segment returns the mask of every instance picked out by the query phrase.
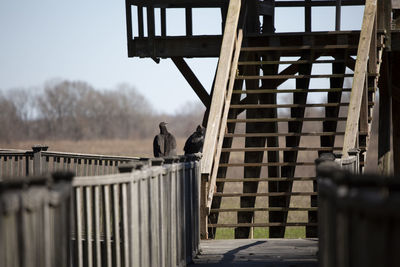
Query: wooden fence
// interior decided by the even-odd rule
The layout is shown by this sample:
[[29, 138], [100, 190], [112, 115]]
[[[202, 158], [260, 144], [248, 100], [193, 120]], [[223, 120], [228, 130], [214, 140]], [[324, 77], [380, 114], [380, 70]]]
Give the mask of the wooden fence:
[[78, 176], [87, 176], [111, 174], [118, 173], [118, 166], [122, 163], [130, 161], [138, 161], [143, 159], [136, 157], [130, 157], [112, 156], [72, 153], [59, 152], [51, 151], [47, 151], [47, 146], [35, 146], [30, 150], [0, 150], [0, 182], [3, 177], [20, 177], [36, 175], [36, 176], [57, 171], [72, 171]]
[[332, 164], [323, 163], [318, 167], [319, 203], [319, 261], [321, 267], [366, 266], [400, 266], [400, 258], [398, 254], [400, 247], [400, 179], [396, 177], [357, 175], [342, 171]]
[[65, 267], [70, 266], [69, 261], [69, 244], [70, 200], [72, 189], [71, 184], [72, 174], [53, 174], [53, 179], [41, 178], [24, 178], [7, 180], [0, 183], [0, 266], [5, 267], [17, 267], [21, 266], [44, 267]]
[[167, 159], [165, 163], [159, 160], [151, 161], [147, 164], [135, 164], [129, 166], [122, 166], [124, 173], [111, 175], [84, 177], [76, 177], [73, 182], [74, 191], [73, 195], [74, 205], [73, 212], [74, 221], [72, 231], [72, 252], [73, 266], [185, 266], [197, 252], [200, 239], [199, 226], [199, 196], [200, 192], [199, 173], [199, 161], [189, 159], [185, 162], [177, 162], [179, 158]]

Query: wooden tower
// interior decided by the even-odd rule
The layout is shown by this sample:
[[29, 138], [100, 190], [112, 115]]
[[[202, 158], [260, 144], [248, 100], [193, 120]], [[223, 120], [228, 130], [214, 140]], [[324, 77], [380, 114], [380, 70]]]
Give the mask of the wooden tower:
[[[269, 238], [283, 238], [287, 227], [302, 227], [307, 237], [317, 237], [317, 188], [314, 161], [321, 153], [330, 152], [345, 158], [352, 153], [360, 153], [360, 171], [368, 164], [367, 155], [372, 124], [379, 124], [379, 145], [378, 154], [380, 170], [384, 173], [390, 172], [392, 165], [397, 174], [400, 168], [398, 151], [400, 136], [400, 125], [394, 118], [399, 107], [400, 83], [396, 74], [400, 69], [400, 48], [397, 19], [400, 0], [325, 0], [283, 1], [233, 0], [227, 1], [205, 0], [126, 0], [128, 51], [129, 57], [149, 57], [158, 63], [161, 58], [171, 58], [207, 109], [204, 122], [207, 129], [202, 161], [201, 220], [203, 238], [214, 238], [218, 228], [234, 229], [234, 238], [253, 238], [255, 228], [267, 229]], [[193, 35], [192, 10], [196, 8], [217, 8], [221, 11], [223, 35]], [[218, 65], [211, 94], [204, 88], [183, 58], [219, 57]], [[304, 32], [275, 33], [274, 17], [277, 8], [300, 8], [304, 14], [304, 21], [291, 21], [304, 24]], [[335, 31], [325, 32], [312, 31], [312, 13], [315, 7], [330, 7], [335, 9]], [[341, 31], [342, 6], [365, 6], [361, 31]], [[185, 36], [168, 36], [166, 15], [169, 8], [180, 8], [185, 10], [185, 22], [186, 32]], [[373, 117], [378, 87], [379, 91], [379, 117]], [[137, 22], [132, 22], [132, 7], [137, 9]], [[133, 27], [137, 27], [138, 36], [133, 36]], [[156, 27], [161, 32], [155, 35]]]

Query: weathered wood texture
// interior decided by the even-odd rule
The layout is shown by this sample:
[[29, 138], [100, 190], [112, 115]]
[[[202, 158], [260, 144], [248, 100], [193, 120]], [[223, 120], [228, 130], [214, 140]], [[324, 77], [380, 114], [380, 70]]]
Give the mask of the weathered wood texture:
[[70, 266], [69, 254], [70, 214], [71, 182], [72, 174], [58, 174], [53, 176], [53, 179], [42, 177], [19, 179], [8, 179], [0, 182], [0, 267], [39, 266], [47, 267], [56, 266], [65, 267]]
[[400, 219], [398, 210], [399, 202], [400, 187], [399, 179], [394, 177], [387, 179], [377, 176], [358, 176], [340, 171], [333, 166], [326, 166], [318, 168], [319, 184], [319, 198], [321, 235], [319, 239], [319, 258], [321, 267], [364, 266], [374, 266], [378, 265], [391, 266], [396, 266], [400, 264], [399, 258], [396, 252], [400, 247]]
[[[200, 184], [199, 161], [186, 158], [186, 162], [178, 163], [179, 157], [161, 166], [151, 166], [141, 164], [131, 165], [131, 169], [137, 167], [130, 172], [125, 165], [124, 173], [109, 175], [76, 177], [73, 182], [74, 220], [72, 231], [72, 260], [73, 266], [183, 266], [192, 261], [192, 256], [197, 253], [200, 239], [199, 224]], [[158, 160], [150, 162], [152, 165], [159, 164]]]
[[46, 174], [58, 171], [70, 171], [79, 176], [88, 176], [118, 173], [118, 166], [122, 163], [141, 160], [141, 158], [135, 157], [112, 156], [88, 154], [71, 153], [48, 151], [46, 146], [34, 146], [32, 151], [10, 150], [6, 150], [0, 151], [0, 182], [3, 177], [20, 177]]
[[363, 21], [358, 48], [356, 66], [355, 66], [353, 83], [346, 125], [346, 133], [344, 139], [343, 149], [342, 153], [345, 158], [349, 150], [356, 147], [356, 143], [359, 127], [360, 112], [363, 92], [366, 76], [368, 59], [370, 48], [372, 34], [374, 27], [374, 23], [376, 15], [377, 4], [377, 0], [367, 0], [365, 8]]
[[317, 257], [317, 239], [255, 239], [251, 240], [222, 240], [202, 241], [200, 244], [201, 253], [194, 259], [194, 262], [188, 266], [222, 266], [260, 266], [270, 267], [274, 266], [279, 267], [298, 267], [303, 266], [314, 267], [318, 266]]

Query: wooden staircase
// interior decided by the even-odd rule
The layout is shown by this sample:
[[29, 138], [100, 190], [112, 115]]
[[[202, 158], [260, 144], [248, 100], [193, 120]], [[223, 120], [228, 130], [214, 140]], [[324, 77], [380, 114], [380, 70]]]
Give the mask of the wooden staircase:
[[[356, 61], [359, 32], [333, 32], [335, 33], [281, 34], [246, 39], [242, 44], [226, 121], [222, 147], [216, 177], [216, 184], [208, 217], [209, 237], [215, 237], [216, 228], [234, 228], [235, 238], [252, 238], [254, 227], [269, 227], [269, 237], [284, 237], [286, 226], [306, 227], [306, 237], [317, 237], [317, 188], [314, 161], [322, 152], [341, 152], [343, 143], [353, 75]], [[383, 47], [383, 35], [379, 35], [375, 71], [370, 66], [367, 80], [368, 86], [366, 104], [366, 125], [359, 135], [360, 150], [366, 151], [378, 76], [380, 58]], [[361, 168], [365, 162], [361, 159]]]

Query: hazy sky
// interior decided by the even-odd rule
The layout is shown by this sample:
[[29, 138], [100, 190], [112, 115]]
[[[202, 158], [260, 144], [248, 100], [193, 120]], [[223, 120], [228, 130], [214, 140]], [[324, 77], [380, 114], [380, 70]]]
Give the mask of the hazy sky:
[[[125, 0], [87, 0], [83, 1], [71, 0], [65, 1], [43, 0], [32, 1], [22, 0], [0, 0], [0, 89], [10, 89], [18, 87], [40, 87], [48, 80], [56, 78], [85, 81], [99, 89], [113, 88], [120, 83], [127, 83], [132, 85], [147, 98], [157, 111], [172, 113], [188, 102], [197, 101], [197, 97], [170, 60], [162, 60], [159, 65], [150, 59], [128, 58], [126, 43]], [[203, 9], [194, 11], [194, 34], [211, 34], [220, 32], [220, 14], [218, 10]], [[304, 27], [303, 8], [290, 9], [276, 9], [276, 31], [302, 31]], [[216, 59], [192, 59], [187, 61], [208, 91], [215, 71]], [[313, 20], [312, 27], [314, 31], [334, 29], [334, 8], [313, 8]], [[360, 29], [362, 17], [362, 7], [344, 7], [342, 13], [342, 29]], [[167, 24], [172, 27], [167, 29], [167, 33], [176, 35], [184, 32], [184, 10], [167, 10]]]

